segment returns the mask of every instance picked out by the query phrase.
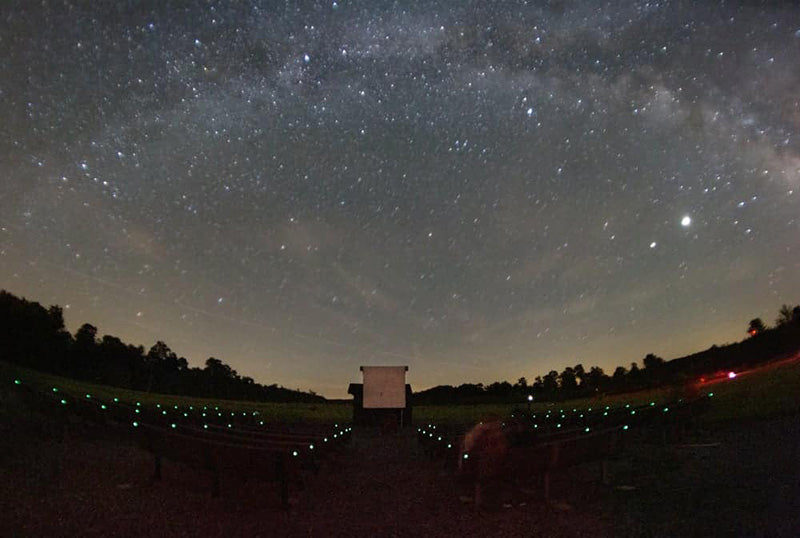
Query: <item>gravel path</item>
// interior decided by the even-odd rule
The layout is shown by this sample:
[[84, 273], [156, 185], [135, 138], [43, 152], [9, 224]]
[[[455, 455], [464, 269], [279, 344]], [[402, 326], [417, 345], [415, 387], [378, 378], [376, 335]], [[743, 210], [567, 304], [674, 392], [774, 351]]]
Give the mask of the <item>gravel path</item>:
[[[222, 478], [220, 498], [210, 497], [208, 475], [165, 461], [162, 481], [151, 485], [152, 457], [144, 451], [97, 436], [95, 431], [24, 422], [16, 424], [3, 424], [0, 465], [5, 480], [0, 481], [0, 535], [19, 536], [383, 536], [600, 536], [609, 535], [608, 524], [595, 515], [591, 506], [564, 511], [545, 506], [536, 490], [506, 498], [514, 507], [479, 512], [460, 498], [468, 493], [439, 464], [424, 457], [412, 433], [382, 436], [377, 432], [356, 430], [348, 446], [339, 454], [327, 460], [318, 476], [310, 476], [304, 489], [294, 488], [290, 510], [281, 510], [275, 484]], [[578, 488], [584, 496], [593, 496], [591, 484]], [[575, 487], [564, 486], [562, 490], [574, 493]], [[593, 507], [600, 512], [597, 500]]]

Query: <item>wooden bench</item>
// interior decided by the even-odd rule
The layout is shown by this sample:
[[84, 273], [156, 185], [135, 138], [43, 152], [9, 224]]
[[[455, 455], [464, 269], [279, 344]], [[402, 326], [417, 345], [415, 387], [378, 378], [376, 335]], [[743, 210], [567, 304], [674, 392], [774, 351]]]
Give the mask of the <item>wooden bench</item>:
[[168, 408], [156, 409], [124, 404], [118, 401], [106, 402], [92, 396], [74, 397], [52, 389], [39, 389], [18, 383], [31, 398], [54, 405], [67, 418], [78, 417], [80, 423], [101, 426], [100, 431], [114, 432], [115, 438], [126, 438], [154, 455], [153, 480], [161, 480], [162, 459], [167, 459], [185, 464], [192, 468], [209, 472], [212, 477], [211, 493], [214, 497], [220, 494], [220, 477], [229, 475], [244, 478], [254, 478], [278, 484], [280, 501], [284, 507], [288, 507], [290, 482], [303, 482], [302, 471], [309, 468], [315, 472], [319, 469], [319, 458], [350, 437], [351, 427], [337, 425], [327, 435], [319, 428], [286, 428], [270, 431], [251, 422], [243, 427], [233, 421], [225, 426], [211, 422], [204, 423]]
[[140, 423], [137, 427], [140, 446], [155, 455], [154, 480], [160, 480], [162, 459], [166, 459], [184, 464], [194, 469], [208, 472], [212, 475], [211, 496], [218, 496], [220, 492], [220, 477], [232, 475], [241, 478], [254, 478], [264, 481], [277, 483], [279, 488], [279, 496], [284, 507], [288, 507], [290, 482], [301, 482], [301, 465], [300, 450], [307, 449], [308, 445], [305, 441], [269, 441], [253, 442], [243, 438], [215, 435], [204, 436], [183, 432], [172, 431], [162, 428]]
[[600, 460], [602, 469], [602, 479], [605, 483], [607, 478], [606, 458], [618, 452], [621, 446], [621, 436], [624, 431], [624, 426], [619, 426], [575, 435], [574, 431], [569, 434], [556, 436], [531, 445], [510, 445], [504, 453], [495, 457], [494, 462], [490, 456], [483, 462], [481, 454], [468, 454], [461, 466], [462, 476], [474, 485], [474, 497], [476, 506], [481, 506], [483, 493], [486, 485], [495, 482], [512, 480], [516, 482], [543, 479], [545, 500], [550, 500], [550, 481], [552, 472], [582, 464]]

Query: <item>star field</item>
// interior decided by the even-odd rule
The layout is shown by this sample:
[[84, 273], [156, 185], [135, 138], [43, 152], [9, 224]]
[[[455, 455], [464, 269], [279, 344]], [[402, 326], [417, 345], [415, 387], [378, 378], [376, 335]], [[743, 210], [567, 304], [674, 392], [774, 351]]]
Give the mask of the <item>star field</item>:
[[84, 322], [146, 348], [159, 339], [197, 366], [213, 355], [264, 384], [277, 383], [340, 398], [362, 364], [408, 364], [413, 387], [535, 377], [579, 362], [612, 371], [651, 352], [669, 358], [743, 338], [750, 318], [770, 319], [782, 303], [798, 303], [800, 265], [800, 10], [792, 6], [679, 2], [445, 2], [407, 6], [400, 1], [330, 2], [9, 2], [0, 19], [0, 287], [44, 304], [61, 304], [71, 330]]

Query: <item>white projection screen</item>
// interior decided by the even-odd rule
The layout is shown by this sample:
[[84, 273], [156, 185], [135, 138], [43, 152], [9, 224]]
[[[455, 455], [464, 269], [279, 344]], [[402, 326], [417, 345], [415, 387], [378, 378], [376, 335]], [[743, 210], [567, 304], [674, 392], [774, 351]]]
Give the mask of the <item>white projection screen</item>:
[[407, 366], [364, 366], [361, 368], [363, 375], [363, 408], [406, 408], [405, 374]]

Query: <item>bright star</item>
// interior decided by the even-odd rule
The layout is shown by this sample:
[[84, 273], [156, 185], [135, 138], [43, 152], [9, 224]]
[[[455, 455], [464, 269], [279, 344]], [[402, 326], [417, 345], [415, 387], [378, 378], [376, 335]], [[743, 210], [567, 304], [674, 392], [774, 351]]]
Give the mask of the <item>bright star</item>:
[[684, 227], [688, 227], [691, 223], [692, 221], [691, 217], [687, 215], [688, 216], [684, 216], [681, 221], [681, 225]]

